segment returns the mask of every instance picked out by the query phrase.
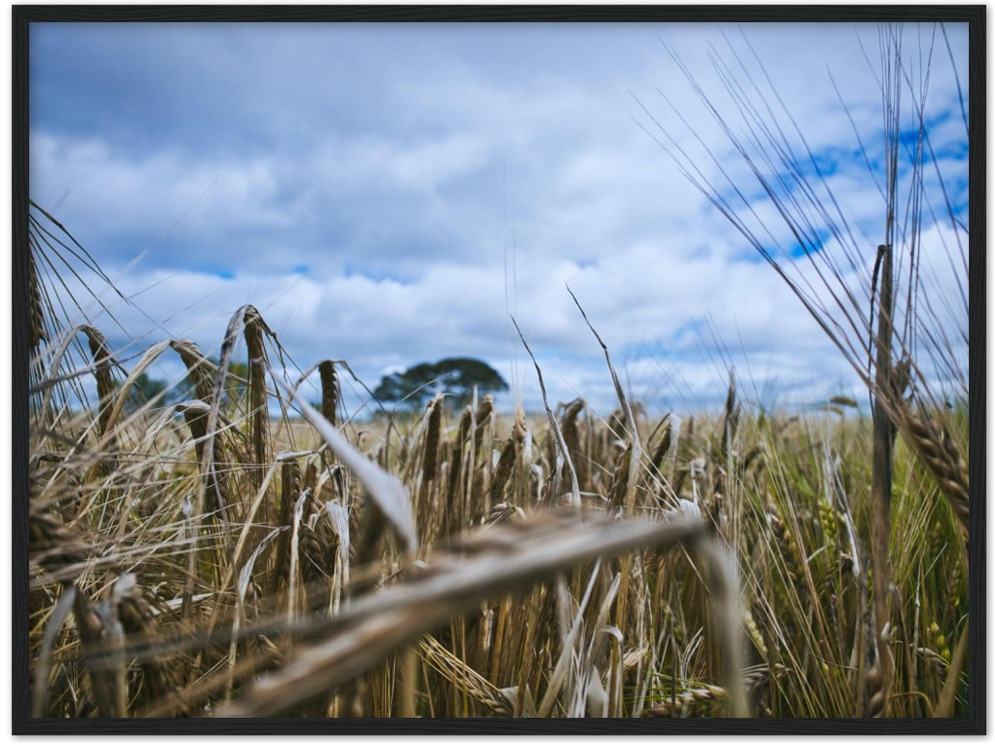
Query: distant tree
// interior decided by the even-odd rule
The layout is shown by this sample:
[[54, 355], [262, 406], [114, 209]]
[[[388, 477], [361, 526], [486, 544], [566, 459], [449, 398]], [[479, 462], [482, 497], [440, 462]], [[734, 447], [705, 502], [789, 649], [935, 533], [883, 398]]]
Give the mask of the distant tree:
[[168, 406], [185, 399], [178, 391], [179, 386], [170, 384], [164, 380], [149, 376], [149, 372], [142, 372], [131, 385], [128, 395], [124, 402], [124, 410], [130, 413], [136, 411], [147, 403], [154, 401], [156, 407]]
[[420, 409], [439, 392], [446, 393], [454, 406], [461, 407], [467, 404], [472, 397], [474, 388], [481, 394], [494, 393], [508, 390], [508, 386], [499, 373], [484, 362], [473, 358], [448, 358], [434, 364], [422, 363], [413, 366], [404, 371], [383, 377], [373, 394], [381, 401], [400, 404], [405, 408]]
[[[130, 413], [134, 412], [166, 391], [167, 383], [163, 380], [152, 378], [144, 371], [133, 381], [124, 404], [124, 410]], [[164, 404], [161, 397], [157, 402], [158, 406]], [[115, 389], [122, 383], [116, 382]]]
[[168, 405], [173, 405], [194, 399], [196, 396], [194, 385], [189, 375], [184, 375], [171, 386], [164, 399]]
[[167, 383], [163, 380], [151, 378], [145, 371], [136, 378], [133, 389], [140, 395], [142, 401], [151, 401], [162, 393], [167, 389]]

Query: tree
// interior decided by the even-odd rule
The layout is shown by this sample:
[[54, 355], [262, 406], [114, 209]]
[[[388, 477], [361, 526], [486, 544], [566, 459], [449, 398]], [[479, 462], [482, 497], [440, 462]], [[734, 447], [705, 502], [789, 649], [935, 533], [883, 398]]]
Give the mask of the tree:
[[413, 366], [402, 372], [384, 376], [373, 393], [380, 401], [398, 403], [413, 410], [420, 409], [439, 392], [446, 393], [455, 407], [462, 407], [471, 400], [475, 387], [479, 394], [494, 393], [508, 390], [508, 386], [500, 374], [483, 361], [463, 357], [444, 359], [434, 364], [422, 363]]
[[[142, 372], [133, 382], [124, 404], [124, 410], [129, 413], [137, 411], [145, 404], [151, 401], [164, 392], [168, 384], [162, 380], [151, 378], [147, 372]], [[161, 398], [157, 405], [162, 405]], [[116, 389], [120, 383], [115, 383]]]
[[163, 380], [151, 378], [145, 371], [136, 378], [133, 390], [138, 392], [142, 401], [150, 401], [154, 399], [167, 389], [167, 383]]
[[142, 372], [133, 382], [125, 402], [124, 410], [130, 413], [137, 411], [148, 403], [155, 401], [155, 408], [171, 405], [192, 396], [192, 386], [185, 376], [180, 384], [172, 385], [165, 380], [151, 377], [147, 372]]

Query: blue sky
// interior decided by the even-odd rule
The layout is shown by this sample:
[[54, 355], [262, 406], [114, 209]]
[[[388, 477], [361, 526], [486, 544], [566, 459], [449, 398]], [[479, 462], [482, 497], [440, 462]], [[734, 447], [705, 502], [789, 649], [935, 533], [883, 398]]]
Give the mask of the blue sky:
[[[539, 404], [538, 382], [508, 318], [514, 314], [540, 361], [553, 403], [583, 396], [603, 414], [616, 405], [603, 355], [563, 285], [575, 291], [635, 396], [660, 409], [691, 409], [723, 400], [727, 364], [735, 366], [747, 397], [801, 406], [855, 389], [856, 378], [780, 280], [653, 140], [656, 118], [722, 192], [722, 168], [749, 200], [738, 208], [770, 232], [764, 239], [796, 253], [785, 226], [668, 51], [672, 49], [742, 134], [742, 120], [711, 62], [714, 57], [762, 82], [744, 32], [819, 163], [861, 245], [861, 270], [869, 270], [883, 227], [882, 200], [857, 144], [855, 125], [879, 177], [883, 167], [877, 31], [874, 25], [567, 24], [36, 24], [31, 25], [31, 194], [57, 217], [158, 326], [120, 302], [113, 309], [129, 331], [110, 338], [126, 357], [165, 337], [192, 338], [208, 353], [217, 353], [230, 315], [242, 304], [255, 304], [301, 368], [324, 358], [344, 359], [371, 389], [385, 373], [448, 356], [478, 355], [503, 373], [528, 408]], [[955, 211], [967, 213], [966, 135], [953, 65], [941, 35], [936, 36], [926, 101], [929, 137]], [[923, 255], [941, 295], [956, 291], [955, 231], [943, 217], [942, 194], [930, 175], [926, 193], [939, 218], [923, 217]], [[933, 26], [908, 26], [904, 37], [910, 85], [919, 85], [920, 58], [928, 52]], [[967, 80], [966, 25], [945, 28], [965, 96]], [[165, 356], [153, 374], [172, 378], [182, 367]], [[815, 216], [813, 230], [831, 251], [834, 240]], [[788, 139], [799, 148], [802, 140], [779, 110]], [[949, 328], [968, 323], [955, 302]], [[845, 96], [851, 125], [827, 73]]]

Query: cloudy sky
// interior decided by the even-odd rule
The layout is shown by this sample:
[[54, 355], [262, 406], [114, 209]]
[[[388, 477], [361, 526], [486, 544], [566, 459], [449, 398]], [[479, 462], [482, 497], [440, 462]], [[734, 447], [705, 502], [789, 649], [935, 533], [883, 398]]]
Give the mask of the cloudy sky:
[[[771, 405], [804, 406], [857, 390], [855, 376], [773, 270], [680, 170], [662, 146], [684, 149], [704, 177], [729, 195], [734, 184], [746, 198], [739, 209], [763, 226], [764, 244], [797, 253], [791, 234], [683, 72], [685, 66], [741, 137], [744, 120], [712, 60], [722, 59], [752, 103], [782, 123], [786, 142], [810, 147], [862, 252], [854, 276], [869, 275], [884, 225], [881, 68], [877, 26], [673, 24], [35, 24], [31, 26], [31, 195], [71, 231], [141, 311], [103, 295], [126, 331], [98, 322], [125, 358], [166, 337], [189, 338], [216, 355], [230, 316], [244, 303], [255, 305], [301, 369], [324, 358], [343, 359], [370, 389], [387, 373], [450, 356], [475, 356], [490, 362], [514, 387], [501, 403], [541, 406], [535, 372], [509, 319], [514, 315], [540, 363], [552, 403], [584, 396], [600, 413], [612, 410], [615, 399], [603, 354], [566, 290], [568, 283], [606, 343], [631, 394], [658, 410], [699, 408], [723, 400], [728, 367], [735, 367], [745, 398]], [[945, 37], [931, 25], [905, 27], [907, 91], [924, 89], [930, 152], [922, 230], [923, 259], [942, 293], [955, 294], [963, 236], [950, 219], [934, 173], [941, 172], [953, 212], [967, 219], [966, 26], [947, 25]], [[832, 249], [831, 226], [812, 224], [820, 249]], [[952, 302], [945, 323], [967, 325], [964, 304]], [[153, 375], [172, 378], [182, 366], [165, 356]], [[750, 92], [767, 74], [779, 97]]]

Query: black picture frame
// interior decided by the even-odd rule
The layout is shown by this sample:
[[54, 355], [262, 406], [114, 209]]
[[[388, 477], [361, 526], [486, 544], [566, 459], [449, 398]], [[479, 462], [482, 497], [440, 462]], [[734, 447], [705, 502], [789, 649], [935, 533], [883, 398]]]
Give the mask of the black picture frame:
[[[985, 452], [986, 390], [986, 283], [986, 163], [986, 9], [985, 5], [885, 6], [501, 6], [497, 5], [181, 6], [65, 6], [15, 5], [12, 9], [13, 92], [12, 171], [13, 219], [13, 299], [12, 576], [13, 734], [461, 734], [466, 735], [523, 734], [610, 735], [729, 734], [982, 734], [986, 732], [986, 471]], [[946, 21], [969, 23], [970, 240], [969, 319], [970, 347], [970, 608], [970, 715], [966, 719], [812, 720], [691, 720], [645, 719], [634, 720], [456, 719], [354, 720], [274, 719], [233, 720], [191, 719], [147, 720], [107, 719], [29, 719], [28, 682], [28, 353], [27, 282], [29, 94], [29, 31], [31, 24], [49, 22], [173, 22], [177, 21], [301, 22], [383, 21], [426, 22], [492, 22], [565, 21], [595, 23], [689, 21], [761, 22], [880, 21]]]

